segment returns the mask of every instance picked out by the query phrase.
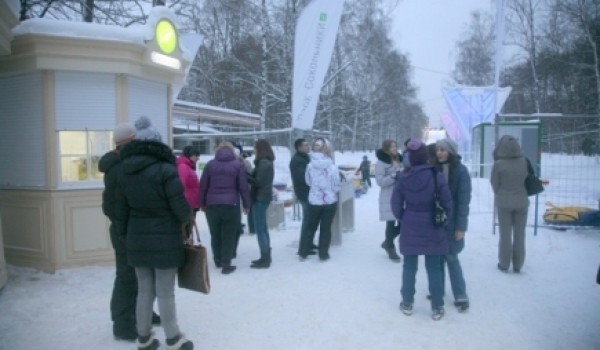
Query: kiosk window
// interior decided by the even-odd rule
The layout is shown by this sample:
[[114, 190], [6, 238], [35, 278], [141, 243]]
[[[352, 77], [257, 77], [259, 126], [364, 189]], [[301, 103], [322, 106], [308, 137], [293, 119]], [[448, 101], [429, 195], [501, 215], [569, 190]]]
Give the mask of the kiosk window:
[[112, 131], [93, 131], [86, 130], [82, 131], [59, 131], [59, 152], [61, 168], [60, 170], [62, 182], [102, 181], [103, 174], [98, 171], [98, 163], [103, 154], [109, 151], [113, 142], [113, 138]]

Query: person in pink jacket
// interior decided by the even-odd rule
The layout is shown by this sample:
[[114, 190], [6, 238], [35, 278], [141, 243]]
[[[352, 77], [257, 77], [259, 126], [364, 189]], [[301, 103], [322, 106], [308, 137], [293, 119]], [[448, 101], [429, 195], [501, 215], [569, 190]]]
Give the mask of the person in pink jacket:
[[190, 206], [193, 210], [193, 215], [192, 219], [195, 220], [195, 213], [200, 209], [199, 196], [200, 190], [198, 177], [196, 171], [196, 163], [199, 156], [199, 151], [194, 147], [189, 145], [184, 147], [182, 154], [177, 159], [177, 166], [179, 177], [183, 185], [185, 198]]

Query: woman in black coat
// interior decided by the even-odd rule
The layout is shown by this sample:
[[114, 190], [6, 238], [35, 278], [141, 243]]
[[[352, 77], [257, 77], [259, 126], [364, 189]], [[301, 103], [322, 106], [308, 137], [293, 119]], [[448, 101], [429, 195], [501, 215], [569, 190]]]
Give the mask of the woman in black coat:
[[121, 172], [118, 179], [116, 198], [117, 233], [125, 236], [129, 264], [134, 267], [138, 281], [138, 293], [136, 309], [136, 323], [139, 349], [157, 349], [159, 345], [152, 332], [152, 309], [155, 298], [157, 298], [167, 345], [174, 349], [193, 349], [192, 342], [185, 339], [180, 331], [177, 323], [174, 293], [175, 280], [178, 269], [184, 262], [184, 253], [182, 227], [191, 219], [191, 209], [186, 200], [171, 149], [160, 141], [160, 135], [150, 124], [148, 118], [136, 120], [137, 138], [121, 148]]
[[267, 211], [273, 196], [273, 189], [274, 169], [273, 164], [275, 157], [270, 143], [264, 139], [260, 139], [256, 141], [254, 148], [255, 152], [255, 167], [250, 179], [251, 183], [252, 212], [261, 257], [251, 263], [251, 268], [269, 268], [272, 261], [270, 239], [267, 220]]

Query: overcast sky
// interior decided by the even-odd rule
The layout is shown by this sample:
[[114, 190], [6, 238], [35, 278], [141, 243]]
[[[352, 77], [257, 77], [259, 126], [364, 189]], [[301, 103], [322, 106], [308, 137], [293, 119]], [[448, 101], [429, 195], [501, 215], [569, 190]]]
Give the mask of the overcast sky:
[[398, 49], [408, 55], [413, 66], [413, 83], [418, 87], [418, 97], [431, 121], [432, 126], [439, 126], [439, 115], [448, 110], [442, 94], [441, 89], [445, 82], [450, 81], [450, 75], [454, 68], [456, 53], [456, 44], [462, 32], [468, 26], [471, 12], [478, 9], [487, 11], [495, 9], [488, 0], [402, 0], [391, 16], [394, 18], [392, 33]]

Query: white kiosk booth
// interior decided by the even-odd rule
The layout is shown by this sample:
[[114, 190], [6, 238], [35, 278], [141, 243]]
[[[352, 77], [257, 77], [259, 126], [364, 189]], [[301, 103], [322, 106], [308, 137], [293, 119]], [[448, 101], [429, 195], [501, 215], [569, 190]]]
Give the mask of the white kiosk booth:
[[67, 267], [112, 262], [114, 257], [108, 232], [109, 223], [101, 209], [101, 195], [103, 188], [103, 175], [96, 170], [99, 158], [113, 147], [112, 130], [119, 121], [133, 121], [142, 114], [148, 116], [167, 142], [171, 140], [171, 108], [175, 94], [182, 85], [193, 55], [180, 45], [175, 16], [166, 7], [154, 7], [145, 27], [125, 28], [95, 24], [36, 19], [24, 21], [13, 28], [10, 53], [0, 56], [0, 231], [3, 235], [6, 261], [11, 264], [38, 268], [48, 272]]
[[[10, 44], [12, 37], [11, 29], [18, 24], [19, 3], [18, 0], [11, 0], [7, 1], [0, 1], [0, 56], [5, 55], [9, 55], [11, 52]], [[2, 230], [2, 217], [0, 214], [0, 291], [6, 284], [8, 279], [8, 275], [5, 257]]]

